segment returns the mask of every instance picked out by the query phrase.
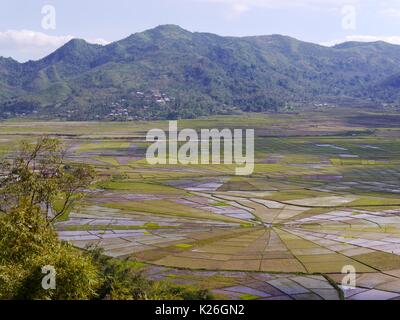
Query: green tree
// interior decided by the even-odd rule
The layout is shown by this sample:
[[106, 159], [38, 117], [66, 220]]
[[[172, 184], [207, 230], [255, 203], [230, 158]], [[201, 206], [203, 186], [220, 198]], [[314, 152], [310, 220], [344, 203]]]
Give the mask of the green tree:
[[[182, 287], [163, 281], [157, 282], [146, 279], [142, 272], [128, 262], [107, 258], [98, 250], [80, 251], [69, 244], [59, 241], [52, 222], [67, 212], [74, 202], [82, 198], [84, 189], [88, 187], [94, 176], [94, 172], [89, 166], [83, 165], [67, 164], [65, 160], [65, 151], [58, 140], [46, 137], [39, 139], [35, 144], [23, 142], [20, 150], [7, 161], [2, 162], [0, 170], [0, 299], [49, 299], [60, 300], [76, 299], [80, 300], [91, 299], [135, 300], [140, 299], [210, 299], [208, 291], [192, 287]], [[44, 275], [41, 269], [46, 266], [52, 266], [56, 273], [56, 285], [54, 289], [45, 289], [42, 285]]]
[[[93, 170], [85, 165], [67, 165], [64, 158], [65, 152], [58, 140], [43, 137], [33, 144], [24, 142], [18, 152], [11, 159], [2, 163], [0, 173], [0, 299], [90, 299], [96, 296], [96, 292], [101, 283], [102, 279], [97, 267], [88, 255], [79, 251], [68, 244], [59, 241], [51, 223], [68, 210], [76, 200], [82, 197], [83, 188], [87, 187], [93, 178]], [[46, 266], [51, 266], [55, 268], [56, 274], [56, 289], [45, 290], [42, 285], [42, 280], [45, 275], [41, 269]]]
[[[102, 280], [97, 267], [93, 263], [90, 257], [67, 244], [59, 242], [56, 232], [51, 228], [41, 212], [40, 208], [36, 206], [32, 207], [29, 203], [23, 202], [17, 207], [0, 216], [0, 299], [55, 299], [59, 300], [78, 299], [91, 299], [95, 297]], [[56, 272], [56, 289], [45, 290], [42, 286], [42, 280], [45, 275], [42, 271], [43, 266], [53, 266]]]
[[208, 300], [213, 298], [208, 290], [189, 285], [185, 286], [174, 284], [168, 281], [153, 281], [148, 279], [143, 272], [142, 268], [138, 267], [137, 263], [130, 261], [113, 259], [103, 255], [101, 249], [92, 247], [89, 251], [95, 264], [97, 265], [103, 276], [102, 284], [98, 291], [99, 298], [113, 300]]
[[94, 170], [89, 166], [81, 164], [66, 164], [65, 157], [65, 150], [59, 140], [46, 137], [42, 137], [35, 143], [22, 142], [20, 149], [11, 161], [5, 161], [1, 164], [0, 171], [3, 176], [0, 180], [0, 211], [5, 213], [9, 210], [16, 207], [23, 201], [29, 205], [31, 209], [36, 206], [40, 208], [46, 219], [50, 223], [55, 221], [69, 210], [75, 201], [79, 200], [83, 195], [83, 190], [89, 186], [94, 177]]

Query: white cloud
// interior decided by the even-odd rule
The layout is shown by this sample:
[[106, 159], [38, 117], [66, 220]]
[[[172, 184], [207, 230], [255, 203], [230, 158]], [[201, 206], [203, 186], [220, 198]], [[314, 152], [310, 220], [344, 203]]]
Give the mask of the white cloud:
[[106, 40], [102, 38], [97, 38], [93, 39], [85, 39], [88, 43], [95, 44], [103, 45], [103, 46], [111, 43], [111, 41]]
[[238, 8], [247, 8], [243, 11], [246, 11], [252, 8], [258, 8], [263, 7], [270, 8], [291, 7], [295, 7], [306, 6], [314, 8], [333, 8], [338, 9], [345, 5], [354, 5], [362, 2], [359, 0], [195, 0], [198, 1], [220, 4], [225, 4], [230, 6], [234, 10]]
[[29, 30], [8, 30], [4, 32], [0, 32], [0, 44], [13, 44], [18, 46], [22, 45], [26, 46], [26, 45], [38, 47], [51, 46], [58, 46], [63, 44], [73, 38], [72, 36], [50, 36], [43, 33]]
[[236, 4], [234, 4], [233, 7], [234, 12], [238, 14], [241, 14], [249, 10], [250, 8], [246, 5], [238, 3]]
[[316, 9], [333, 10], [340, 11], [343, 6], [350, 5], [355, 5], [361, 3], [361, 0], [191, 0], [194, 1], [215, 4], [225, 5], [228, 9], [227, 16], [229, 18], [236, 18], [249, 11], [253, 9], [258, 9], [262, 8], [273, 9], [307, 7], [311, 9]]
[[[34, 60], [39, 59], [49, 54], [75, 37], [71, 35], [61, 36], [52, 36], [39, 32], [28, 30], [9, 30], [2, 32], [0, 30], [0, 56], [11, 57], [19, 61], [26, 61], [30, 59]], [[104, 45], [110, 43], [103, 39], [84, 39], [89, 42]]]
[[235, 5], [239, 4], [244, 5], [251, 7], [270, 7], [293, 6], [304, 6], [327, 7], [339, 7], [345, 5], [355, 4], [361, 2], [361, 0], [201, 0], [206, 2], [221, 3], [229, 4], [231, 5]]
[[400, 36], [382, 36], [362, 35], [348, 35], [350, 36], [346, 36], [344, 39], [338, 40], [334, 40], [321, 43], [320, 44], [320, 45], [327, 46], [333, 46], [341, 43], [350, 41], [363, 42], [371, 42], [382, 41], [393, 44], [400, 45]]

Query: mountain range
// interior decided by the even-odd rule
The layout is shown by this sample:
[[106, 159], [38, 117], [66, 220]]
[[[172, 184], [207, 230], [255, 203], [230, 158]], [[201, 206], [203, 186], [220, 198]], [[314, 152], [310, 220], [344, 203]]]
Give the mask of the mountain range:
[[330, 47], [300, 41], [290, 37], [278, 35], [243, 37], [224, 37], [208, 33], [193, 33], [174, 25], [164, 25], [139, 33], [105, 46], [91, 44], [79, 39], [72, 40], [42, 60], [20, 63], [10, 58], [0, 58], [0, 117], [35, 116], [76, 120], [109, 119], [158, 119], [189, 118], [218, 113], [278, 111], [293, 106], [326, 102], [355, 101], [359, 104], [397, 104], [400, 100], [400, 46], [381, 42], [366, 43], [348, 42]]

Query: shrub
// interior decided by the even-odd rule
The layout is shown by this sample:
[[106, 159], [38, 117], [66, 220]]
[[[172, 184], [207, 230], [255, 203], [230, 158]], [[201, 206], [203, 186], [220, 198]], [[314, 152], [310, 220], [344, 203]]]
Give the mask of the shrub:
[[[37, 299], [44, 300], [51, 299], [58, 300], [81, 299], [91, 299], [97, 296], [97, 290], [100, 286], [102, 279], [95, 264], [91, 260], [89, 256], [66, 244], [59, 241], [55, 232], [38, 209], [23, 204], [8, 214], [0, 216], [0, 299], [13, 299], [24, 300]], [[56, 288], [47, 290], [42, 288], [42, 280], [45, 275], [42, 271], [43, 266], [54, 266], [56, 273]]]

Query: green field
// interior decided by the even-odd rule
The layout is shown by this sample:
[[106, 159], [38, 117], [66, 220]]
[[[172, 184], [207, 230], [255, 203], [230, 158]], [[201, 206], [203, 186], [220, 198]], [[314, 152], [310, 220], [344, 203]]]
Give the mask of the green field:
[[[257, 114], [179, 121], [179, 129], [236, 128], [250, 128], [256, 131], [256, 163], [254, 173], [247, 177], [235, 176], [234, 166], [222, 165], [148, 165], [145, 159], [147, 130], [155, 128], [167, 129], [168, 122], [58, 122], [4, 121], [0, 127], [0, 154], [6, 155], [22, 140], [32, 140], [37, 136], [47, 134], [62, 139], [67, 147], [69, 161], [92, 164], [97, 172], [97, 179], [80, 204], [73, 208], [67, 217], [57, 223], [60, 238], [83, 249], [89, 244], [100, 244], [108, 256], [135, 261], [163, 268], [162, 276], [176, 282], [203, 284], [210, 271], [214, 273], [207, 287], [215, 291], [216, 297], [249, 300], [265, 298], [246, 278], [252, 275], [269, 274], [271, 290], [262, 291], [272, 297], [275, 289], [294, 299], [303, 297], [318, 298], [351, 297], [349, 292], [341, 292], [342, 268], [347, 265], [355, 266], [358, 274], [357, 288], [366, 293], [372, 290], [389, 299], [400, 296], [400, 230], [400, 129], [391, 125], [368, 123], [372, 113], [335, 110], [335, 112], [291, 114]], [[292, 281], [302, 289], [287, 292], [283, 288], [283, 281]], [[246, 272], [238, 277], [237, 271]]]

